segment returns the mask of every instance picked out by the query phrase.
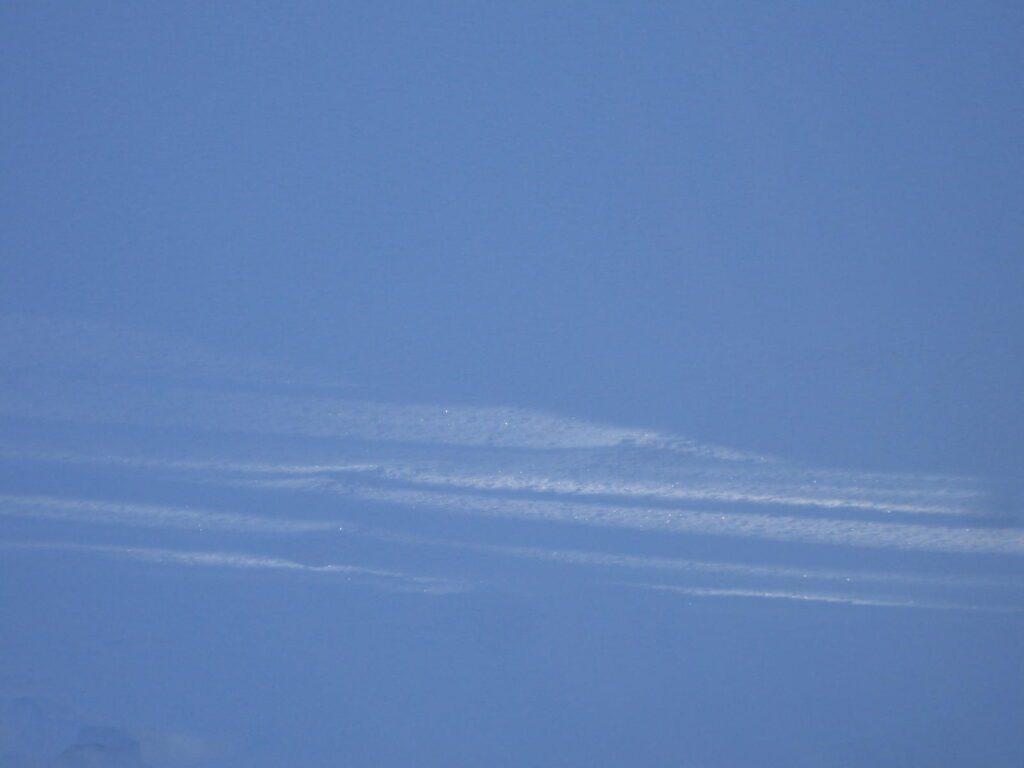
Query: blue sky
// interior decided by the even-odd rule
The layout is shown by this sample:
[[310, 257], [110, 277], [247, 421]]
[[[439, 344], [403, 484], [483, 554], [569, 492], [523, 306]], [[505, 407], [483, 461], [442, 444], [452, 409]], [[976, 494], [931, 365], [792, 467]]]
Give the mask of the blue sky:
[[339, 765], [1019, 765], [1022, 758], [1021, 552], [1024, 361], [1023, 13], [1011, 3], [179, 3], [3, 3], [0, 141], [0, 616], [0, 765]]

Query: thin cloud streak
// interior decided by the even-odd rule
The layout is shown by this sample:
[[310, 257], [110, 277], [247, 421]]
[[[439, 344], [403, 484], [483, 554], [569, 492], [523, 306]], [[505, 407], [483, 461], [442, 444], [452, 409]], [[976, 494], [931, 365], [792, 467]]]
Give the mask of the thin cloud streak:
[[[810, 585], [820, 582], [837, 583], [845, 590], [875, 584], [904, 591], [916, 589], [941, 589], [974, 590], [973, 599], [982, 598], [983, 602], [957, 603], [956, 606], [984, 608], [992, 596], [978, 591], [996, 589], [1005, 595], [1007, 590], [1019, 593], [1024, 589], [1024, 581], [990, 576], [942, 576], [926, 574], [821, 569], [813, 567], [805, 568], [644, 556], [568, 549], [545, 549], [415, 537], [370, 530], [367, 534], [384, 540], [416, 545], [439, 546], [509, 557], [557, 563], [561, 565], [654, 571], [703, 576], [724, 577], [733, 583], [731, 589], [755, 590], [751, 583], [761, 592], [780, 590], [766, 590], [766, 582], [796, 582], [800, 587], [790, 587], [788, 591], [806, 595]], [[921, 605], [923, 601], [901, 595], [898, 599]], [[836, 593], [835, 598], [843, 597], [846, 593]], [[867, 595], [854, 599], [867, 600]]]
[[[222, 473], [228, 475], [257, 475], [307, 478], [307, 485], [315, 484], [314, 479], [350, 475], [390, 483], [416, 484], [474, 491], [548, 493], [558, 495], [592, 497], [603, 496], [622, 497], [639, 501], [701, 501], [718, 503], [800, 507], [832, 513], [867, 511], [876, 513], [929, 514], [947, 516], [972, 514], [964, 502], [977, 497], [977, 492], [964, 489], [945, 489], [928, 492], [911, 489], [888, 488], [884, 491], [864, 487], [818, 486], [812, 483], [801, 485], [764, 482], [710, 481], [703, 477], [690, 481], [655, 483], [615, 480], [584, 482], [553, 477], [500, 472], [483, 475], [460, 472], [454, 464], [449, 471], [426, 470], [409, 461], [404, 467], [394, 462], [366, 462], [300, 463], [150, 458], [111, 455], [91, 456], [80, 454], [5, 450], [0, 455], [31, 460], [120, 466], [192, 473]], [[951, 499], [952, 503], [936, 503], [942, 499]], [[736, 476], [735, 468], [729, 474], [732, 479]], [[921, 499], [915, 502], [905, 500], [914, 497]]]
[[851, 585], [867, 582], [913, 586], [972, 587], [1024, 589], [1024, 581], [976, 576], [937, 576], [907, 573], [834, 570], [767, 565], [760, 565], [631, 555], [568, 549], [546, 550], [541, 548], [475, 544], [462, 542], [427, 542], [437, 543], [516, 557], [579, 565], [710, 574], [766, 579], [776, 579], [806, 581], [833, 581]]
[[696, 501], [818, 508], [826, 510], [863, 510], [887, 513], [918, 513], [948, 515], [961, 515], [969, 512], [965, 507], [940, 504], [912, 503], [895, 500], [876, 501], [864, 497], [865, 488], [848, 489], [854, 495], [842, 496], [817, 496], [807, 493], [794, 493], [785, 489], [768, 492], [760, 492], [741, 483], [709, 485], [702, 487], [687, 487], [685, 483], [655, 483], [611, 481], [587, 481], [502, 473], [480, 475], [423, 471], [418, 469], [381, 465], [371, 467], [363, 465], [334, 470], [336, 472], [376, 474], [385, 479], [427, 485], [456, 487], [476, 491], [514, 492], [519, 491], [579, 496], [615, 496], [672, 501]]
[[627, 446], [656, 449], [717, 461], [762, 461], [766, 458], [655, 432], [609, 426], [517, 407], [403, 404], [329, 397], [222, 391], [183, 387], [160, 388], [158, 396], [137, 386], [105, 383], [89, 391], [86, 382], [73, 389], [36, 378], [16, 390], [12, 381], [0, 403], [0, 413], [19, 417], [87, 423], [114, 423], [151, 427], [183, 427], [195, 429], [332, 438], [401, 444], [429, 444], [463, 447], [514, 448], [538, 450]]
[[843, 604], [853, 606], [892, 608], [911, 608], [935, 610], [974, 611], [1004, 613], [1019, 613], [1021, 609], [1005, 606], [982, 606], [954, 603], [915, 600], [896, 598], [878, 598], [874, 597], [815, 592], [694, 587], [659, 584], [630, 584], [630, 585], [650, 590], [677, 593], [693, 597], [708, 598], [733, 598], [779, 600], [802, 602]]
[[344, 524], [332, 521], [285, 519], [200, 509], [50, 497], [0, 495], [0, 515], [57, 520], [94, 524], [116, 524], [140, 527], [173, 528], [188, 530], [211, 530], [277, 534], [307, 533], [340, 530]]
[[961, 528], [866, 521], [795, 517], [788, 515], [764, 515], [747, 513], [615, 506], [568, 502], [498, 498], [379, 488], [345, 486], [341, 491], [353, 497], [460, 513], [609, 527], [614, 527], [819, 544], [940, 552], [1024, 555], [1024, 531], [1007, 528]]
[[500, 545], [408, 535], [395, 531], [332, 521], [281, 519], [212, 510], [131, 504], [117, 502], [49, 497], [0, 496], [0, 515], [19, 516], [31, 519], [66, 520], [78, 523], [153, 528], [172, 528], [196, 531], [228, 531], [255, 534], [300, 534], [337, 532], [403, 545], [452, 548], [514, 558], [553, 562], [569, 565], [649, 570], [724, 576], [749, 579], [840, 582], [845, 585], [874, 583], [957, 588], [1024, 588], [1024, 583], [1012, 580], [972, 576], [955, 577], [886, 572], [843, 571], [657, 557], [567, 549], [549, 549]]
[[[618, 427], [516, 407], [415, 404], [238, 389], [241, 382], [301, 383], [327, 379], [314, 373], [262, 361], [233, 359], [187, 340], [121, 326], [64, 319], [0, 315], [0, 348], [9, 362], [0, 410], [14, 417], [333, 438], [371, 443], [384, 458], [361, 466], [221, 466], [227, 471], [360, 472], [395, 481], [499, 491], [523, 491], [579, 496], [621, 496], [632, 499], [731, 503], [911, 514], [970, 514], [979, 494], [962, 479], [813, 471], [767, 457], [651, 430]], [[481, 450], [444, 465], [396, 460], [397, 446], [438, 446]], [[177, 385], [193, 375], [202, 380], [212, 375], [222, 384], [215, 388]], [[103, 371], [104, 379], [53, 377], [52, 372]], [[139, 376], [154, 379], [149, 386], [140, 386]]]
[[0, 541], [0, 549], [78, 552], [158, 564], [268, 570], [342, 576], [349, 580], [356, 578], [399, 591], [412, 591], [439, 594], [465, 591], [469, 588], [465, 583], [438, 577], [418, 576], [396, 571], [344, 564], [310, 565], [287, 559], [233, 552], [96, 545], [49, 541], [35, 542]]

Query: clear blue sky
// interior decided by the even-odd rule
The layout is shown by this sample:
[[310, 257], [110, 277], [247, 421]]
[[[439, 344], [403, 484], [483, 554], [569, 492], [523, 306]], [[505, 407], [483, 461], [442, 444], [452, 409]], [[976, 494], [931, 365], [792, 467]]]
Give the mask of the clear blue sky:
[[[5, 2], [0, 9], [0, 310], [9, 317], [2, 415], [8, 448], [68, 456], [161, 453], [216, 462], [237, 449], [331, 461], [441, 462], [447, 474], [521, 465], [529, 477], [667, 478], [676, 454], [620, 454], [619, 437], [581, 437], [563, 418], [672, 435], [842, 472], [849, 489], [884, 481], [924, 497], [918, 482], [857, 473], [914, 473], [985, 489], [981, 509], [1020, 530], [1024, 447], [1024, 12], [1015, 2], [376, 3]], [[115, 622], [100, 633], [57, 588], [78, 584], [84, 603], [141, 565], [67, 554], [19, 553], [0, 601], [21, 623], [0, 642], [26, 653], [0, 673], [36, 679], [71, 644], [67, 663], [117, 672], [122, 651], [138, 686], [70, 673], [65, 693], [108, 701], [106, 723], [137, 733], [169, 717], [156, 706], [142, 725], [109, 702], [186, 684], [153, 670], [148, 643], [166, 640], [157, 602], [197, 634], [182, 658], [218, 655], [169, 700], [183, 708], [278, 662], [281, 675], [239, 695], [264, 707], [265, 736], [242, 736], [251, 708], [220, 698], [180, 728], [224, 749], [146, 758], [150, 764], [267, 764], [338, 765], [813, 765], [849, 753], [851, 765], [1020, 765], [1024, 743], [1008, 724], [1024, 716], [1022, 698], [1008, 687], [1021, 668], [1019, 620], [985, 619], [942, 638], [949, 615], [789, 612], [709, 608], [676, 615], [669, 601], [518, 572], [513, 579], [482, 554], [459, 573], [494, 590], [437, 604], [360, 591], [343, 594], [360, 629], [344, 665], [308, 637], [342, 632], [329, 606], [336, 593], [268, 587], [264, 608], [238, 609], [247, 585], [189, 572], [212, 613], [236, 606], [222, 624], [175, 596], [176, 571], [155, 571], [108, 605]], [[182, 348], [144, 336], [204, 346], [203, 366], [220, 359], [257, 360], [352, 383], [340, 396], [385, 403], [522, 408], [554, 415], [536, 428], [568, 455], [544, 453], [534, 433], [504, 440], [511, 459], [486, 455], [481, 423], [506, 417], [467, 411], [459, 427], [420, 427], [408, 411], [375, 410], [333, 433], [309, 417], [334, 390], [312, 382], [273, 401], [299, 374], [255, 379], [207, 402], [162, 393]], [[306, 503], [328, 515], [329, 503], [208, 487], [102, 468], [27, 466], [25, 456], [2, 465], [6, 494], [292, 513]], [[466, 538], [491, 545], [575, 545], [660, 556], [708, 554], [673, 534], [535, 532], [521, 521], [469, 529], [411, 514], [383, 520], [406, 535]], [[903, 567], [900, 558], [722, 539], [713, 551], [728, 562]], [[193, 546], [169, 533], [131, 541], [0, 518], [0, 539], [162, 547]], [[350, 546], [355, 558], [441, 573], [445, 556], [392, 553], [381, 542]], [[795, 499], [811, 475], [766, 478], [747, 466], [740, 495]], [[257, 615], [289, 615], [275, 637], [231, 656], [237, 632], [262, 633]], [[947, 552], [914, 563], [927, 571], [986, 569]], [[806, 731], [773, 704], [824, 703]], [[973, 730], [962, 755], [940, 737], [950, 723]], [[123, 651], [89, 649], [91, 632], [125, 637]], [[312, 542], [287, 554], [303, 564], [333, 555]], [[344, 740], [325, 713], [343, 710], [358, 732]], [[81, 577], [51, 574], [48, 560], [74, 560]], [[572, 452], [597, 439], [614, 447], [597, 459]], [[112, 328], [144, 335], [127, 356]], [[320, 672], [275, 657], [304, 650]], [[339, 696], [345, 684], [364, 692], [367, 710]], [[364, 447], [380, 439], [440, 448]], [[39, 620], [45, 610], [66, 617], [49, 632]], [[58, 336], [85, 355], [63, 359]], [[1019, 556], [991, 568], [1020, 574]], [[754, 724], [745, 748], [737, 718]], [[726, 693], [750, 686], [744, 704]], [[317, 689], [306, 712], [303, 684]]]

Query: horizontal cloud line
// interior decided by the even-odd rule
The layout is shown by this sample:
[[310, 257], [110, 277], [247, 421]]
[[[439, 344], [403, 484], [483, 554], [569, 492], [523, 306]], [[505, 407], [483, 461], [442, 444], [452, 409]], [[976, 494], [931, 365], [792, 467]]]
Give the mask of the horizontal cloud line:
[[371, 579], [375, 583], [404, 591], [412, 590], [433, 593], [463, 592], [468, 588], [464, 583], [445, 578], [413, 575], [401, 572], [344, 564], [310, 565], [286, 559], [234, 552], [95, 545], [87, 545], [69, 542], [40, 541], [0, 541], [0, 549], [19, 550], [67, 551], [102, 555], [151, 563], [248, 569], [264, 569]]
[[546, 550], [541, 548], [475, 544], [466, 542], [426, 541], [419, 539], [423, 543], [436, 543], [524, 558], [572, 564], [727, 575], [756, 578], [787, 579], [802, 581], [833, 581], [851, 584], [866, 582], [920, 586], [1005, 588], [1024, 590], [1024, 581], [991, 577], [967, 576], [939, 576], [909, 573], [829, 570], [814, 568], [798, 568], [787, 566], [760, 565], [633, 555], [565, 549]]
[[936, 610], [977, 611], [1004, 613], [1019, 613], [1020, 609], [1007, 606], [982, 606], [966, 604], [930, 601], [920, 601], [898, 598], [885, 598], [829, 593], [774, 590], [765, 590], [695, 587], [659, 584], [627, 584], [649, 590], [671, 592], [699, 598], [735, 598], [781, 600], [803, 602], [844, 604], [854, 606], [893, 608], [912, 608]]
[[72, 499], [43, 496], [24, 496], [0, 495], [0, 515], [57, 520], [95, 524], [101, 523], [148, 527], [177, 528], [187, 530], [215, 530], [260, 533], [304, 533], [333, 530], [339, 530], [345, 526], [335, 521], [322, 521], [275, 518], [245, 514], [199, 509], [92, 500]]
[[997, 587], [1024, 588], [1024, 583], [1006, 579], [828, 570], [706, 561], [565, 549], [552, 550], [413, 536], [386, 529], [376, 529], [338, 521], [281, 519], [212, 510], [135, 504], [97, 500], [35, 496], [0, 495], [0, 514], [92, 524], [109, 524], [142, 527], [167, 527], [189, 530], [229, 531], [262, 534], [295, 534], [337, 532], [416, 546], [443, 546], [507, 556], [571, 564], [717, 574], [758, 578], [836, 581], [847, 583], [872, 582], [961, 587]]
[[879, 501], [860, 496], [819, 496], [780, 489], [773, 492], [761, 492], [735, 484], [699, 487], [689, 487], [684, 483], [661, 483], [590, 481], [500, 473], [481, 475], [427, 472], [411, 468], [362, 465], [333, 470], [340, 473], [372, 473], [387, 479], [428, 485], [457, 487], [478, 491], [523, 491], [584, 496], [622, 496], [640, 499], [654, 499], [670, 501], [700, 501], [818, 508], [828, 510], [861, 510], [886, 513], [918, 513], [944, 515], [963, 515], [969, 511], [964, 506], [885, 500]]
[[560, 501], [511, 499], [355, 486], [346, 486], [338, 490], [353, 497], [412, 506], [428, 507], [443, 511], [608, 527], [617, 527], [819, 544], [943, 552], [1024, 555], [1024, 531], [1008, 528], [964, 528], [867, 521], [808, 518], [729, 512], [613, 506]]
[[218, 391], [177, 386], [160, 388], [158, 397], [148, 389], [125, 383], [94, 385], [91, 392], [81, 381], [73, 390], [50, 378], [26, 377], [17, 390], [10, 381], [0, 401], [0, 412], [24, 418], [68, 420], [83, 423], [115, 423], [151, 427], [197, 428], [271, 434], [341, 438], [393, 444], [429, 444], [458, 447], [554, 449], [626, 447], [657, 450], [712, 461], [735, 462], [769, 461], [764, 457], [647, 430], [610, 426], [518, 407], [405, 404], [310, 395], [306, 396], [235, 391]]

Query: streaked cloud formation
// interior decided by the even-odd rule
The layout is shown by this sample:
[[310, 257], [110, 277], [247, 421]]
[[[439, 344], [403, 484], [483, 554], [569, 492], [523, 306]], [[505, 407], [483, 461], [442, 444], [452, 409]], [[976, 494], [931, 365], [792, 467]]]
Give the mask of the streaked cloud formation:
[[[394, 403], [327, 393], [330, 377], [260, 362], [230, 360], [184, 342], [126, 329], [61, 321], [8, 318], [0, 322], [0, 349], [10, 361], [0, 399], [0, 417], [40, 427], [23, 431], [23, 439], [0, 442], [0, 462], [33, 470], [121, 477], [131, 489], [123, 499], [96, 499], [87, 493], [59, 492], [39, 481], [0, 495], [0, 518], [27, 526], [30, 537], [5, 536], [4, 548], [114, 557], [142, 563], [316, 574], [363, 584], [441, 595], [487, 580], [465, 564], [436, 556], [441, 549], [470, 556], [617, 572], [656, 571], [679, 582], [656, 586], [699, 597], [785, 599], [867, 606], [957, 608], [1019, 600], [1022, 582], [1004, 563], [1024, 555], [1024, 531], [989, 516], [984, 483], [970, 478], [812, 468], [657, 431], [604, 425], [522, 408]], [[624, 541], [622, 551], [597, 551], [569, 543], [610, 529], [648, 536], [661, 549], [692, 549], [696, 541], [714, 540], [717, 559], [639, 553]], [[879, 570], [820, 567], [821, 550], [878, 550], [897, 566]], [[281, 554], [356, 544], [389, 562], [339, 563], [329, 559]], [[204, 538], [179, 549], [146, 543], [146, 529], [176, 530], [185, 536], [229, 536], [231, 549], [212, 548]], [[800, 563], [758, 562], [761, 543], [786, 542]], [[173, 497], [195, 487], [215, 487], [223, 503], [203, 507]], [[536, 546], [505, 539], [499, 521], [520, 521], [537, 534]], [[910, 558], [946, 557], [944, 574], [914, 570]], [[471, 521], [470, 535], [450, 536], [448, 520]], [[937, 599], [943, 589], [971, 593], [963, 599]], [[120, 530], [134, 530], [138, 544], [120, 544]], [[402, 565], [427, 559], [431, 574]], [[978, 557], [992, 562], [992, 573], [978, 572]]]

